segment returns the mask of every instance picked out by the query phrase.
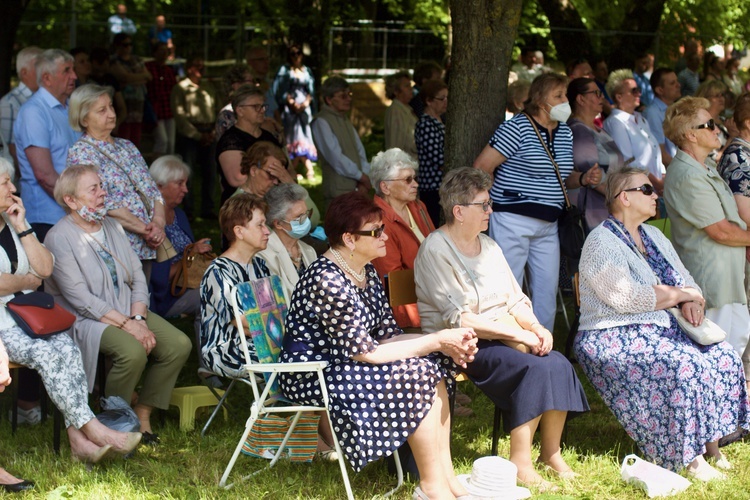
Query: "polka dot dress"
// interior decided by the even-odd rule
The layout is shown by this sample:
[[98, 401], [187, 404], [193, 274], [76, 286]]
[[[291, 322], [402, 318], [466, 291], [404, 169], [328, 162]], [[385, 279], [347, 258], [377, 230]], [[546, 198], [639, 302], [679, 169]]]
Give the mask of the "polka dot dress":
[[[368, 462], [390, 455], [414, 432], [431, 408], [438, 382], [445, 377], [448, 388], [452, 390], [455, 367], [450, 359], [438, 353], [421, 358], [411, 358], [378, 365], [352, 360], [354, 356], [373, 352], [382, 341], [403, 333], [396, 324], [374, 267], [367, 264], [368, 285], [364, 290], [354, 286], [334, 263], [321, 256], [302, 275], [293, 293], [286, 323], [286, 333], [280, 361], [297, 362], [325, 360], [330, 363], [324, 372], [329, 398], [329, 408], [335, 431], [345, 455], [355, 471], [360, 471]], [[281, 388], [287, 398], [299, 404], [320, 404], [322, 398], [315, 374], [283, 374], [280, 379]]]

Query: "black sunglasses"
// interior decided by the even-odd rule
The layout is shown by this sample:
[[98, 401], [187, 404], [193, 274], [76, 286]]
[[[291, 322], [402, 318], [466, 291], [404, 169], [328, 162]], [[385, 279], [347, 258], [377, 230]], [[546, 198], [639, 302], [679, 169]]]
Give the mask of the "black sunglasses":
[[372, 230], [364, 230], [352, 231], [352, 234], [355, 234], [363, 236], [368, 236], [376, 238], [380, 238], [385, 230], [385, 225], [384, 224]]
[[631, 188], [622, 190], [616, 197], [620, 194], [624, 192], [633, 192], [638, 191], [642, 192], [646, 196], [650, 196], [655, 193], [654, 187], [650, 184], [645, 184], [639, 187]]
[[693, 129], [702, 129], [706, 128], [712, 131], [716, 130], [716, 124], [713, 118], [708, 120], [710, 121], [703, 124], [693, 127]]

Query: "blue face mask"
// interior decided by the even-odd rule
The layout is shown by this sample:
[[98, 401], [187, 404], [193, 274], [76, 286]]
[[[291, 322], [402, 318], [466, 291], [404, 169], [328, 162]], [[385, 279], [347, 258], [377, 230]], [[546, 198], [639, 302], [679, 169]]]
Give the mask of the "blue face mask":
[[302, 238], [308, 234], [311, 228], [311, 220], [307, 217], [304, 222], [300, 223], [299, 221], [295, 220], [290, 221], [291, 230], [285, 230], [288, 235], [293, 238], [298, 239]]

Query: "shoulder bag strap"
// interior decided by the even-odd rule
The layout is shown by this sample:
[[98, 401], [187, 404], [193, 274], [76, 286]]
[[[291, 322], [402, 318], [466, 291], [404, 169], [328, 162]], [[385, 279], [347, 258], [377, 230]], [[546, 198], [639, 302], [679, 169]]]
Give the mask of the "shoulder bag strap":
[[535, 132], [552, 163], [563, 193], [565, 201], [566, 208], [570, 209], [572, 205], [569, 199], [566, 188], [560, 173], [559, 167], [548, 148], [539, 131], [532, 117], [528, 113], [524, 113], [526, 116]]

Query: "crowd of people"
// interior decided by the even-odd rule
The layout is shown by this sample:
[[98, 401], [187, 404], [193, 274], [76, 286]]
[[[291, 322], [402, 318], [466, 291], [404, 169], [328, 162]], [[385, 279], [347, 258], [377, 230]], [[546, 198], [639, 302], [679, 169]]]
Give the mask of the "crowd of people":
[[[706, 481], [724, 478], [732, 465], [719, 448], [750, 431], [747, 377], [750, 373], [750, 319], [745, 278], [750, 259], [750, 97], [737, 94], [736, 63], [706, 56], [704, 80], [686, 95], [683, 80], [697, 54], [686, 53], [685, 69], [650, 68], [647, 53], [632, 68], [608, 72], [605, 61], [572, 60], [565, 76], [545, 69], [534, 50], [525, 48], [509, 94], [507, 120], [500, 123], [472, 165], [446, 171], [444, 145], [448, 87], [436, 62], [386, 78], [385, 150], [370, 159], [350, 118], [353, 94], [346, 79], [330, 75], [317, 91], [301, 45], [290, 45], [287, 61], [272, 78], [267, 49], [251, 47], [245, 63], [230, 67], [223, 80], [225, 95], [219, 100], [203, 86], [204, 60], [188, 56], [181, 82], [168, 64], [175, 47], [162, 18], [151, 36], [154, 60], [144, 64], [133, 52], [131, 21], [120, 10], [111, 20], [113, 52], [26, 48], [16, 55], [20, 85], [0, 101], [1, 133], [13, 161], [0, 159], [0, 284], [5, 300], [42, 287], [76, 317], [70, 332], [47, 340], [31, 339], [2, 307], [0, 311], [0, 390], [8, 383], [7, 362], [24, 364], [18, 414], [24, 423], [38, 423], [38, 396], [32, 389], [36, 372], [65, 418], [73, 457], [91, 463], [161, 440], [150, 425], [153, 408], [168, 408], [170, 394], [196, 340], [201, 370], [219, 377], [241, 377], [245, 357], [239, 337], [248, 325], [235, 323], [230, 294], [235, 284], [279, 275], [289, 309], [280, 361], [323, 361], [333, 427], [320, 420], [318, 452], [336, 458], [333, 435], [355, 471], [408, 443], [420, 476], [414, 498], [459, 498], [468, 492], [453, 470], [450, 446], [451, 396], [464, 405], [471, 401], [456, 389], [455, 377], [463, 372], [501, 411], [519, 481], [542, 492], [558, 488], [539, 473], [541, 469], [566, 480], [577, 475], [560, 454], [565, 421], [590, 410], [583, 388], [569, 361], [552, 347], [561, 262], [558, 226], [568, 189], [585, 215], [587, 237], [580, 260], [581, 321], [573, 347], [585, 374], [648, 460]], [[109, 370], [100, 395], [119, 396], [132, 405], [140, 423], [139, 433], [117, 433], [97, 421], [87, 403], [101, 362]], [[390, 272], [413, 269], [418, 303], [390, 308], [383, 283]], [[279, 378], [284, 395], [298, 404], [319, 404], [318, 378], [297, 371]], [[220, 248], [196, 288], [172, 284], [187, 250], [210, 256]], [[699, 326], [708, 317], [726, 331], [727, 341], [702, 347], [685, 335], [674, 313]], [[322, 215], [297, 176], [312, 178], [314, 161], [322, 170], [326, 245], [309, 237]], [[190, 220], [218, 218], [222, 242], [194, 235]], [[139, 144], [145, 115], [154, 118], [154, 150], [144, 155]], [[0, 483], [10, 492], [34, 486], [0, 469]], [[665, 215], [671, 219], [672, 241], [644, 221]], [[186, 335], [164, 318], [193, 315], [194, 334]], [[537, 463], [532, 462], [532, 442], [537, 429], [542, 439]], [[189, 196], [192, 176], [200, 176], [200, 197]], [[213, 202], [216, 176], [222, 188], [219, 203]]]

